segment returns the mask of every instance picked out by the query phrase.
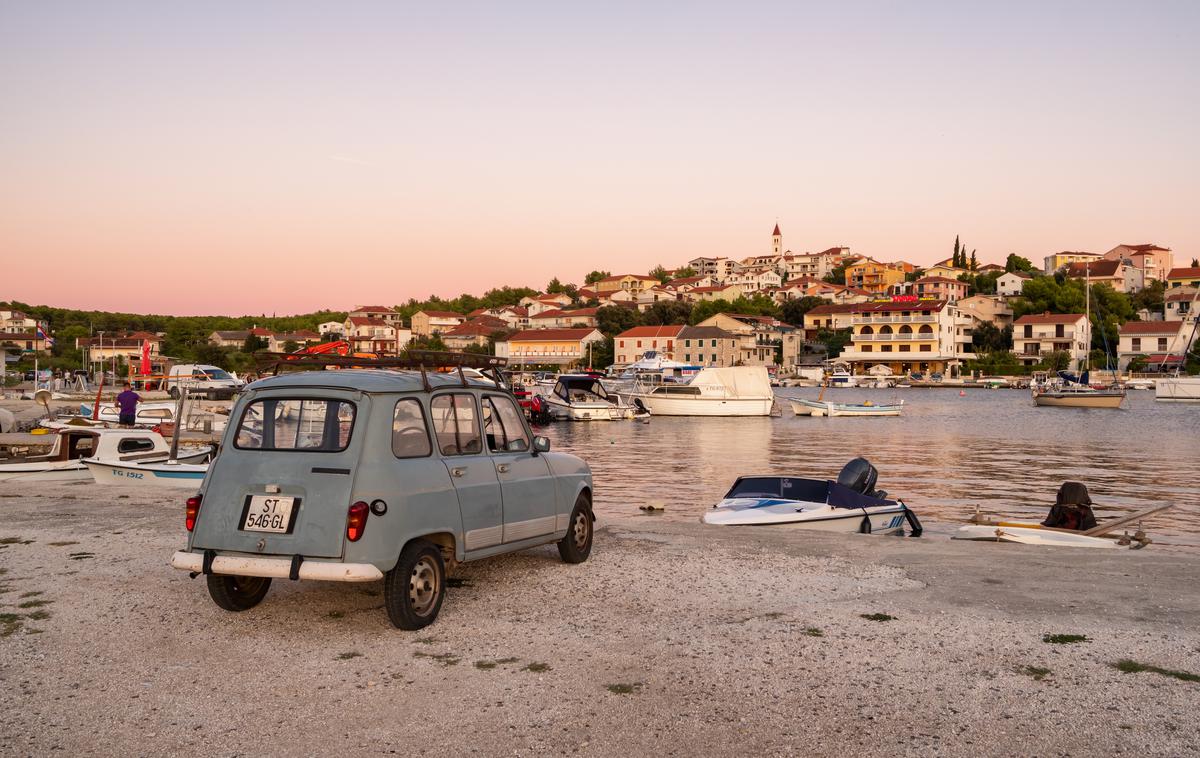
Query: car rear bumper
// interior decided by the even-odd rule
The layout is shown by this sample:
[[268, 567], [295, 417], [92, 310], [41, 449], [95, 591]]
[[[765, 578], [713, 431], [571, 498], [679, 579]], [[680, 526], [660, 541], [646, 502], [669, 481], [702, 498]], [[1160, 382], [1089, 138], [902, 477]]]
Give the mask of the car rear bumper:
[[[290, 559], [232, 555], [218, 555], [212, 559], [211, 572], [216, 574], [276, 578], [290, 578], [293, 563]], [[383, 579], [383, 574], [375, 565], [307, 560], [299, 564], [298, 579], [350, 582], [368, 582]], [[203, 571], [204, 553], [178, 551], [172, 556], [171, 565], [177, 569], [197, 573]]]

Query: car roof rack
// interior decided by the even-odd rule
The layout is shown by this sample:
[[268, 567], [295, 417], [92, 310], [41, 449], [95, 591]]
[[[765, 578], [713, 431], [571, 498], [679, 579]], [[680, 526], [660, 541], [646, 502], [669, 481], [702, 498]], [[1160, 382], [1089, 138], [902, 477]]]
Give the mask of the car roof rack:
[[406, 354], [399, 356], [371, 357], [341, 356], [333, 354], [307, 354], [261, 351], [253, 354], [260, 373], [270, 372], [276, 376], [283, 370], [352, 369], [412, 369], [421, 371], [423, 388], [427, 391], [432, 391], [427, 372], [448, 368], [456, 369], [462, 386], [469, 387], [463, 368], [475, 368], [486, 374], [490, 371], [490, 377], [499, 389], [508, 389], [500, 370], [508, 364], [507, 358], [480, 354], [425, 350], [409, 350]]

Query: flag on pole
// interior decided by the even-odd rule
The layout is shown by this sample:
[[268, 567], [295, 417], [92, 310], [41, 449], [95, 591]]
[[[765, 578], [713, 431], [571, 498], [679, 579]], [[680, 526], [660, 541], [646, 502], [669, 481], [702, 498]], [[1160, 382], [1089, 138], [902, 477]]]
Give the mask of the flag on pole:
[[55, 342], [54, 338], [46, 333], [41, 324], [38, 324], [36, 331], [37, 338], [45, 342], [47, 348], [53, 348]]
[[150, 355], [151, 347], [148, 340], [144, 340], [141, 349], [141, 360], [140, 373], [143, 375], [149, 375], [151, 372], [151, 366]]

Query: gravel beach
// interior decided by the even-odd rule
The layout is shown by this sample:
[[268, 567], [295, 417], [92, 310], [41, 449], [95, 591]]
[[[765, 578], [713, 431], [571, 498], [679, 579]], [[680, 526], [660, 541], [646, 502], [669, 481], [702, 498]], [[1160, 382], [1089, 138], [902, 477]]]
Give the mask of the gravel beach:
[[[591, 560], [575, 567], [561, 563], [553, 546], [458, 567], [438, 622], [418, 633], [392, 629], [382, 608], [381, 586], [275, 582], [264, 604], [239, 615], [218, 610], [202, 583], [168, 567], [170, 554], [184, 543], [182, 493], [146, 496], [90, 484], [0, 484], [0, 753], [128, 755], [542, 755], [847, 755], [1183, 755], [1200, 753], [1200, 728], [1194, 718], [1200, 684], [1151, 671], [1126, 673], [1113, 666], [1123, 658], [1173, 671], [1200, 673], [1200, 595], [1194, 586], [1200, 557], [1188, 550], [1094, 551], [776, 530], [716, 529], [640, 515], [601, 519]], [[1086, 641], [1060, 645], [1042, 641], [1049, 634], [1086, 635]]]

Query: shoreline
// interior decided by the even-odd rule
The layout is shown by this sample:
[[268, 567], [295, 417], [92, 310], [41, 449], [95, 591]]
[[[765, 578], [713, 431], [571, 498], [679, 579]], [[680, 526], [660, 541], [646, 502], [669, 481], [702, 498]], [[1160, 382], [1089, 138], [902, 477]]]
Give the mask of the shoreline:
[[[1183, 551], [1089, 551], [749, 528], [739, 530], [601, 513], [593, 558], [577, 567], [561, 564], [552, 546], [459, 567], [438, 622], [421, 632], [403, 633], [388, 625], [378, 586], [276, 582], [262, 606], [242, 614], [225, 613], [210, 602], [202, 582], [168, 567], [169, 554], [183, 543], [182, 498], [176, 493], [145, 495], [115, 487], [52, 485], [31, 494], [19, 485], [0, 483], [0, 558], [3, 613], [37, 614], [0, 641], [6, 752], [282, 754], [424, 752], [435, 755], [576, 753], [755, 754], [1037, 754], [1113, 752], [1177, 755], [1200, 751], [1200, 729], [1189, 716], [1200, 685], [1151, 672], [1125, 674], [1113, 667], [1121, 659], [1200, 674], [1200, 604], [1193, 586], [1200, 558]], [[1042, 642], [1045, 634], [1084, 634], [1090, 641], [1059, 645]]]

